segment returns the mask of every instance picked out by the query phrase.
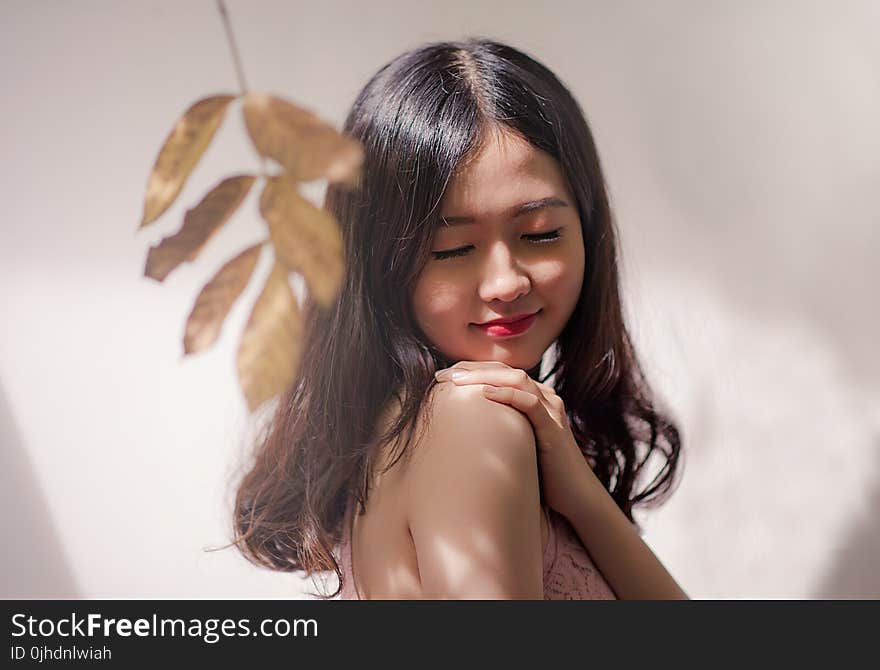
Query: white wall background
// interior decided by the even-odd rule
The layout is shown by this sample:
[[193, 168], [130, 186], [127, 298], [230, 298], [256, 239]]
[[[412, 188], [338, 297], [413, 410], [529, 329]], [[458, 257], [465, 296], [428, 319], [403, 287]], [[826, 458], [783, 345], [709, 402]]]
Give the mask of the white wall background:
[[[512, 4], [504, 0], [261, 2], [228, 1], [251, 89], [273, 91], [305, 104], [338, 124], [367, 78], [391, 57], [424, 41], [482, 35], [504, 40], [536, 55], [568, 83], [589, 116], [606, 169], [623, 237], [625, 279], [632, 327], [651, 376], [683, 428], [687, 463], [681, 486], [667, 505], [642, 517], [648, 542], [692, 597], [751, 598], [880, 597], [880, 383], [876, 256], [880, 250], [880, 4], [870, 1], [780, 2], [557, 2]], [[226, 523], [232, 483], [252, 429], [234, 378], [234, 350], [257, 285], [237, 304], [216, 348], [190, 360], [182, 360], [182, 327], [198, 289], [223, 261], [263, 234], [254, 194], [194, 264], [180, 268], [162, 286], [141, 276], [148, 247], [178, 227], [184, 212], [221, 176], [257, 168], [235, 107], [173, 209], [151, 228], [137, 234], [146, 180], [157, 150], [180, 113], [200, 96], [237, 90], [233, 68], [214, 2], [5, 1], [0, 8], [0, 61], [4, 84], [0, 131], [3, 218], [0, 227], [0, 531], [0, 597], [299, 597], [309, 582], [253, 568], [233, 550], [204, 552], [229, 540]]]

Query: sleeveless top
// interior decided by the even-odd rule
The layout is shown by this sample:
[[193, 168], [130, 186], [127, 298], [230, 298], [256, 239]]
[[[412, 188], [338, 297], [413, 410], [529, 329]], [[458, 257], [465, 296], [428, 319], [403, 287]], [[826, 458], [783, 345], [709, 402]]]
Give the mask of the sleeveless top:
[[[545, 600], [609, 600], [617, 599], [611, 588], [592, 561], [576, 533], [566, 518], [549, 507], [541, 506], [547, 520], [549, 534], [547, 544], [543, 554], [543, 583]], [[353, 506], [350, 502], [346, 510], [341, 541], [338, 546], [338, 556], [344, 580], [343, 587], [337, 598], [345, 600], [359, 600], [354, 583], [351, 552], [351, 516]]]

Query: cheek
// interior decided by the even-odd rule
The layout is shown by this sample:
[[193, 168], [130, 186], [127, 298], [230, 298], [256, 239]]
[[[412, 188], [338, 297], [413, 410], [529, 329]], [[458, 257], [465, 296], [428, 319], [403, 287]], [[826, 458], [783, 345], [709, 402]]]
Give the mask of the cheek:
[[428, 275], [419, 280], [413, 294], [413, 311], [420, 326], [426, 334], [440, 330], [446, 325], [454, 325], [464, 317], [465, 300], [461, 288], [452, 283], [434, 279]]
[[565, 280], [566, 288], [569, 292], [569, 296], [572, 308], [573, 308], [580, 294], [583, 282], [585, 271], [585, 250], [582, 236], [579, 224], [576, 229], [578, 231], [577, 240], [570, 250], [567, 263], [568, 269], [565, 275]]
[[546, 297], [561, 305], [569, 306], [575, 303], [580, 292], [584, 270], [584, 261], [583, 254], [574, 253], [566, 257], [547, 261], [541, 264], [535, 271], [535, 278], [540, 282], [542, 291]]

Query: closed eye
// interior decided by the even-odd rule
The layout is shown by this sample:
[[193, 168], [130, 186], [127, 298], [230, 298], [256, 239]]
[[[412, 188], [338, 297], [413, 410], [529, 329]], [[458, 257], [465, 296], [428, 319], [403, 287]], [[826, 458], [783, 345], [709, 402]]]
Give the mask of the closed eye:
[[[560, 237], [561, 229], [555, 230], [537, 234], [524, 234], [522, 238], [536, 244], [541, 244], [554, 241]], [[449, 250], [438, 251], [432, 252], [433, 259], [441, 260], [465, 255], [473, 248], [473, 244]]]

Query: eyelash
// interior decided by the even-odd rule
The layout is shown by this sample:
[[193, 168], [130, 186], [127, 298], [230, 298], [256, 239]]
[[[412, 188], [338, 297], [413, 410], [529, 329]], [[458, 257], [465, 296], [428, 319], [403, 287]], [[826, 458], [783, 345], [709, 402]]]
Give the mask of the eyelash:
[[[522, 236], [535, 244], [543, 244], [552, 242], [560, 238], [561, 228], [544, 233], [525, 235]], [[443, 251], [432, 252], [432, 255], [435, 260], [443, 260], [464, 255], [473, 247], [471, 245], [455, 249]]]

